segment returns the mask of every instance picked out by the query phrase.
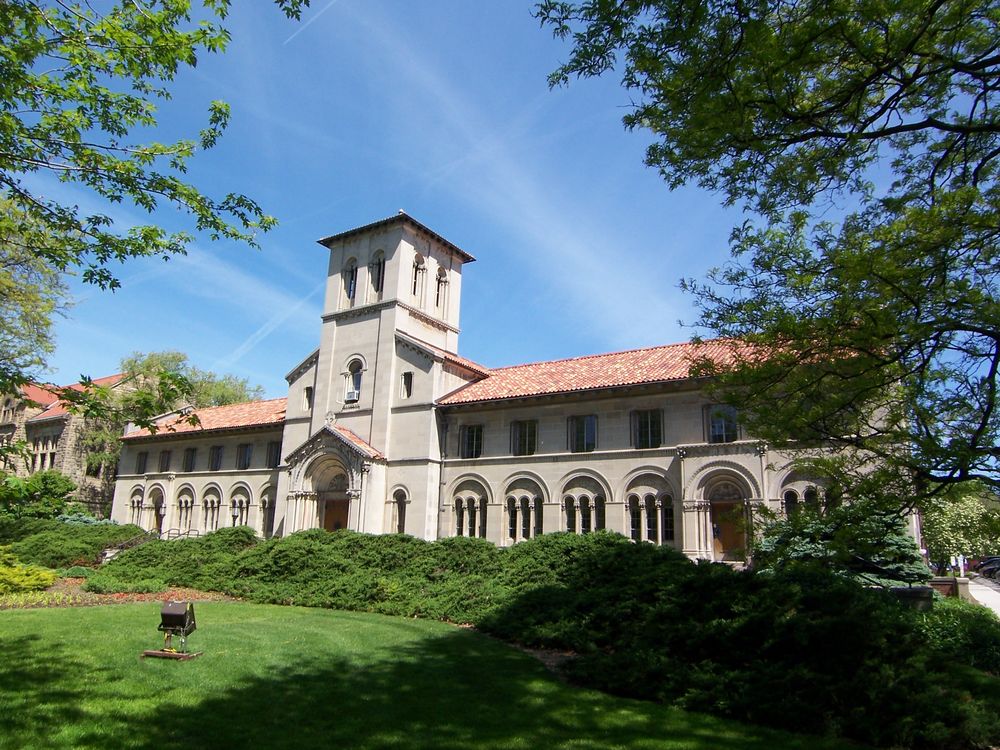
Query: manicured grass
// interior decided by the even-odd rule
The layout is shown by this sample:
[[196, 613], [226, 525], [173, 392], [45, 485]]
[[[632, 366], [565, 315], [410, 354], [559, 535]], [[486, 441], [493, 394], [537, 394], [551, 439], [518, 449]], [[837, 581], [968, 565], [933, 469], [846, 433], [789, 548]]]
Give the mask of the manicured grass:
[[434, 622], [363, 614], [237, 603], [196, 603], [199, 628], [188, 644], [205, 655], [188, 663], [138, 658], [142, 649], [159, 647], [159, 603], [116, 606], [0, 612], [0, 748], [155, 748], [159, 750], [207, 748], [434, 748], [458, 750], [477, 748], [570, 748], [586, 750], [613, 748], [734, 750], [831, 749], [855, 746], [780, 733], [571, 687], [556, 680], [533, 658], [477, 633]]

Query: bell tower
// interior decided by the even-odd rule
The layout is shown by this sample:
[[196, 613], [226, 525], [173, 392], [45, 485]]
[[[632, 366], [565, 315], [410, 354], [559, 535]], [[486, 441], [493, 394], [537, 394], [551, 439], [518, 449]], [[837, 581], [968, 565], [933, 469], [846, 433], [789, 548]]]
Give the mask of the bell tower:
[[390, 409], [398, 398], [402, 373], [397, 372], [397, 333], [446, 352], [456, 352], [458, 343], [462, 268], [475, 258], [402, 211], [392, 217], [321, 239], [319, 243], [329, 250], [328, 272], [310, 424], [310, 434], [332, 420], [346, 427], [381, 452], [386, 450]]

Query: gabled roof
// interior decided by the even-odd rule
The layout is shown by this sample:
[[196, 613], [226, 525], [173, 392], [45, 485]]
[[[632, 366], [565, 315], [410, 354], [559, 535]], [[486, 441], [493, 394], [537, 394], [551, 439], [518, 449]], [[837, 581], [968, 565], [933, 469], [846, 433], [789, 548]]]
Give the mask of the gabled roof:
[[[78, 391], [83, 391], [84, 387], [80, 382], [66, 386], [46, 386], [30, 385], [22, 388], [22, 394], [46, 407], [41, 413], [30, 418], [27, 422], [37, 422], [64, 417], [70, 413], [66, 402], [58, 398], [56, 394], [45, 388], [66, 388]], [[106, 387], [112, 387], [120, 383], [126, 378], [125, 374], [121, 373], [92, 380], [94, 385]], [[28, 391], [37, 395], [28, 395]]]
[[136, 430], [124, 436], [123, 440], [170, 436], [185, 434], [213, 432], [271, 425], [278, 426], [284, 423], [287, 398], [279, 398], [265, 401], [247, 402], [216, 407], [210, 407], [194, 410], [200, 424], [192, 425], [188, 420], [188, 415], [176, 412], [171, 413], [157, 423], [158, 430], [155, 434], [144, 428]]
[[685, 343], [491, 369], [487, 377], [464, 386], [439, 400], [441, 406], [494, 401], [554, 394], [562, 394], [628, 386], [684, 380], [692, 377], [692, 366], [698, 360], [707, 358], [720, 365], [734, 361], [732, 340], [719, 339], [697, 343]]
[[354, 449], [363, 454], [366, 458], [385, 461], [385, 456], [361, 438], [348, 428], [336, 425], [329, 425], [330, 432], [337, 434], [351, 445]]
[[367, 232], [396, 223], [406, 223], [431, 237], [458, 255], [466, 263], [473, 262], [475, 258], [417, 220], [400, 210], [396, 215], [359, 227], [317, 240], [318, 243], [327, 247], [332, 243], [355, 235]]

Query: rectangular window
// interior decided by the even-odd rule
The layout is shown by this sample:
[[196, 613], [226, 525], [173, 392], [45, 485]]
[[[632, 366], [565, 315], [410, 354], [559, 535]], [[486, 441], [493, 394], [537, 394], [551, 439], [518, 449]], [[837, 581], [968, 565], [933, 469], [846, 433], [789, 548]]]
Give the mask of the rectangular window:
[[461, 426], [459, 435], [460, 447], [460, 457], [464, 459], [477, 458], [482, 455], [483, 445], [483, 425], [465, 425]]
[[725, 405], [713, 405], [708, 408], [708, 430], [710, 443], [725, 443], [737, 441], [739, 435], [739, 429], [737, 419], [737, 411], [734, 407]]
[[146, 471], [148, 457], [148, 453], [144, 451], [137, 453], [136, 457], [135, 474], [144, 474]]
[[308, 386], [304, 388], [303, 395], [303, 410], [310, 410], [313, 405], [313, 388]]
[[275, 468], [280, 464], [281, 450], [281, 445], [280, 441], [269, 441], [267, 448], [267, 462], [266, 464], [268, 468]]
[[161, 450], [159, 454], [158, 471], [162, 473], [170, 471], [171, 454], [171, 450]]
[[632, 413], [632, 443], [635, 448], [640, 449], [659, 448], [662, 443], [662, 410], [657, 409], [639, 410]]
[[218, 471], [221, 469], [223, 456], [223, 446], [213, 446], [210, 448], [209, 463], [209, 471]]
[[520, 420], [511, 422], [511, 451], [512, 455], [519, 456], [532, 455], [536, 452], [537, 446], [537, 420]]
[[401, 387], [401, 398], [408, 399], [412, 396], [413, 380], [413, 372], [402, 372]]
[[590, 452], [596, 450], [597, 438], [597, 419], [596, 415], [569, 416], [567, 423], [568, 429], [568, 447], [571, 452]]
[[188, 448], [184, 450], [183, 465], [183, 472], [192, 472], [195, 470], [197, 454], [197, 448]]
[[239, 444], [237, 447], [237, 470], [244, 470], [249, 468], [251, 463], [253, 450], [253, 443], [248, 443], [246, 444]]

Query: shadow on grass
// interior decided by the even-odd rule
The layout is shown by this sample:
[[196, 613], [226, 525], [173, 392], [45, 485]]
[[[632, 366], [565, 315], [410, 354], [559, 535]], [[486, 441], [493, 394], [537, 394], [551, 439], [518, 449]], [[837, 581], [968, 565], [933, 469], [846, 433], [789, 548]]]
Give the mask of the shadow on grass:
[[[7, 652], [1, 690], [35, 707], [20, 718], [7, 712], [6, 720], [33, 722], [33, 726], [14, 727], [38, 736], [38, 723], [53, 722], [53, 726], [81, 720], [72, 745], [81, 748], [133, 747], [162, 750], [202, 748], [266, 748], [306, 750], [313, 748], [440, 748], [458, 750], [477, 748], [623, 748], [640, 747], [750, 750], [788, 746], [769, 733], [653, 705], [614, 699], [598, 693], [573, 689], [556, 681], [529, 657], [475, 633], [456, 629], [403, 647], [367, 663], [317, 653], [310, 663], [291, 665], [263, 676], [251, 676], [221, 693], [200, 695], [189, 707], [173, 710], [169, 693], [163, 695], [154, 712], [113, 710], [98, 719], [79, 716], [80, 693], [60, 690], [61, 683], [90, 684], [98, 694], [115, 678], [112, 672], [91, 673], [58, 645], [27, 636], [4, 645]], [[169, 666], [185, 670], [186, 664], [174, 663]]]
[[59, 722], [85, 719], [85, 713], [79, 707], [83, 692], [71, 686], [77, 684], [75, 680], [66, 681], [67, 673], [80, 673], [86, 669], [83, 663], [73, 657], [71, 652], [60, 644], [45, 642], [38, 636], [30, 635], [3, 639], [0, 648], [2, 663], [0, 677], [0, 735], [17, 733], [22, 736], [44, 736], [48, 728]]

